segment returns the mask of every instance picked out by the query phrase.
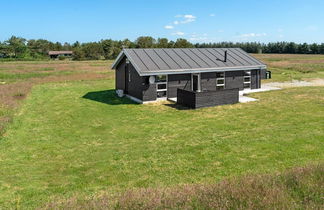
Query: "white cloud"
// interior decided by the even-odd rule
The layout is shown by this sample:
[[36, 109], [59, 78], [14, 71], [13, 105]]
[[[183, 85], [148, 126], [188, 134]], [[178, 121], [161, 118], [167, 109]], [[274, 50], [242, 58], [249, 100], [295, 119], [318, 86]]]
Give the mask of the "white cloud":
[[215, 14], [211, 14], [208, 16], [213, 17], [215, 16]]
[[180, 31], [172, 33], [172, 35], [178, 36], [182, 36], [186, 34], [185, 33]]
[[248, 34], [243, 34], [239, 35], [239, 37], [244, 38], [258, 37], [267, 36], [267, 34], [265, 33], [246, 33]]
[[192, 15], [184, 15], [183, 17], [186, 19], [195, 19], [196, 17]]
[[[165, 25], [164, 28], [167, 29], [174, 29], [176, 25], [182, 24], [186, 24], [192, 22], [194, 22], [196, 20], [196, 16], [189, 14], [185, 14], [187, 15], [177, 15], [174, 17], [179, 19], [174, 21], [173, 20], [173, 25], [169, 24], [170, 25]], [[179, 33], [178, 32], [172, 34], [179, 35]], [[184, 34], [181, 34], [183, 32], [180, 32], [180, 34], [182, 35]]]
[[225, 31], [222, 29], [217, 30], [218, 33], [223, 33]]
[[176, 25], [181, 24], [186, 24], [192, 22], [194, 22], [195, 21], [197, 17], [193, 15], [189, 14], [185, 15], [178, 15], [174, 16], [177, 18], [181, 18], [181, 20], [177, 21], [179, 20], [174, 21], [175, 26]]
[[209, 39], [205, 37], [204, 37], [192, 37], [188, 39], [191, 41], [205, 41]]
[[173, 29], [175, 27], [171, 25], [167, 25], [163, 28], [168, 29]]
[[210, 40], [208, 37], [208, 34], [206, 33], [200, 35], [200, 34], [193, 33], [192, 35], [191, 33], [189, 40], [191, 41], [195, 41], [200, 42]]
[[238, 39], [235, 41], [245, 41], [253, 39], [267, 36], [267, 34], [265, 33], [248, 33], [244, 34], [240, 34], [234, 37]]

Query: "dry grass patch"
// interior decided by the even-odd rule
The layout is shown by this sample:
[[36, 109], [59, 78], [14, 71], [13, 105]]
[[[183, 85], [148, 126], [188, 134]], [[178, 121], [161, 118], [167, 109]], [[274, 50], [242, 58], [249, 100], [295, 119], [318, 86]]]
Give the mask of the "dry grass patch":
[[311, 55], [289, 54], [254, 54], [254, 56], [262, 60], [269, 67], [267, 68], [272, 71], [272, 79], [266, 82], [273, 81], [301, 80], [319, 78], [324, 78], [324, 55]]
[[[20, 103], [20, 101], [27, 97], [30, 91], [34, 85], [57, 82], [91, 80], [110, 79], [114, 77], [113, 71], [108, 71], [112, 61], [90, 61], [80, 62], [66, 61], [62, 62], [58, 61], [38, 61], [36, 62], [0, 62], [0, 106], [4, 109], [12, 110], [18, 107]], [[6, 124], [11, 121], [12, 116], [8, 110], [7, 114], [0, 114], [0, 118], [7, 119], [11, 119], [9, 120], [2, 120], [0, 130], [3, 131]]]
[[324, 207], [324, 172], [324, 163], [321, 164], [295, 168], [286, 172], [269, 175], [251, 175], [235, 178], [225, 180], [216, 184], [202, 185], [203, 184], [187, 185], [169, 188], [145, 188], [130, 190], [117, 195], [113, 195], [106, 193], [101, 193], [101, 195], [83, 199], [79, 195], [65, 200], [54, 199], [41, 209], [300, 209], [319, 209]]

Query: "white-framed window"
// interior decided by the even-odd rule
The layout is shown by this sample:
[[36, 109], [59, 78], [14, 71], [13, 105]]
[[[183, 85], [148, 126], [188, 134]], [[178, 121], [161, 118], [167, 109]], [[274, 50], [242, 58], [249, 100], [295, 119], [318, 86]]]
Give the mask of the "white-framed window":
[[244, 71], [244, 88], [251, 88], [251, 71]]
[[155, 79], [157, 95], [157, 98], [163, 98], [167, 97], [167, 75], [156, 75]]
[[216, 72], [216, 90], [220, 90], [225, 89], [225, 72]]

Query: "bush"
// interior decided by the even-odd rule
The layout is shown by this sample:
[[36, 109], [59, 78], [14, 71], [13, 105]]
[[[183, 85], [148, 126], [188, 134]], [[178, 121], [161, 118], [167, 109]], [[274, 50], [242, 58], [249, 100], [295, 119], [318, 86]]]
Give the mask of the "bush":
[[58, 59], [61, 60], [65, 60], [66, 58], [67, 57], [60, 55], [62, 56], [58, 56]]

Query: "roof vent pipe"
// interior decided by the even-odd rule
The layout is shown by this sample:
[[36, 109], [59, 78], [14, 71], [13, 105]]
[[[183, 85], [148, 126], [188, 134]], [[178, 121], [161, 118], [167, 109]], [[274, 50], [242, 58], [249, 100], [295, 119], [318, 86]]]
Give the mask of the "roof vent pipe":
[[227, 50], [225, 50], [224, 58], [224, 62], [228, 61], [227, 60]]

